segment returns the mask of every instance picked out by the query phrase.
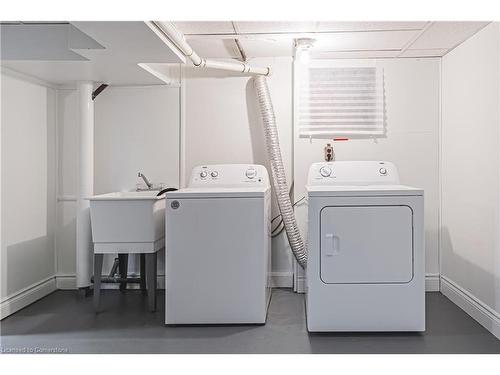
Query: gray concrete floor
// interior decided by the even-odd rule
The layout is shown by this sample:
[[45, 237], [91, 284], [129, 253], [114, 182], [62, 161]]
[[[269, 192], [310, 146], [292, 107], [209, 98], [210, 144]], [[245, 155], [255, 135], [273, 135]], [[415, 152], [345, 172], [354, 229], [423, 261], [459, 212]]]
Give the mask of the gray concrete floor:
[[440, 293], [427, 293], [427, 331], [423, 333], [364, 333], [308, 334], [305, 323], [304, 296], [285, 289], [274, 289], [267, 324], [263, 326], [204, 326], [164, 327], [164, 291], [158, 293], [158, 311], [154, 313], [147, 312], [147, 298], [138, 291], [129, 290], [124, 293], [113, 290], [103, 291], [102, 301], [103, 313], [95, 314], [92, 308], [92, 299], [72, 291], [57, 291], [0, 322], [1, 347], [3, 352], [18, 348], [58, 348], [73, 353], [500, 353], [500, 342], [496, 338]]

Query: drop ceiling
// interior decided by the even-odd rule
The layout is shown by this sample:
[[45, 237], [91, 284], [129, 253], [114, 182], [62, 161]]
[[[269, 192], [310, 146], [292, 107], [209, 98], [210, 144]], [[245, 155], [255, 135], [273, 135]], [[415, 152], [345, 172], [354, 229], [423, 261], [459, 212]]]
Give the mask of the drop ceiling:
[[240, 55], [233, 40], [238, 39], [247, 57], [269, 57], [292, 56], [294, 39], [304, 37], [317, 39], [312, 53], [319, 57], [342, 58], [411, 57], [431, 57], [442, 56], [486, 26], [489, 22], [348, 22], [242, 22], [235, 21], [219, 22], [186, 22], [175, 22], [176, 27], [182, 32], [201, 56], [216, 58], [239, 58]]
[[[167, 64], [177, 64], [185, 60], [177, 52], [171, 49], [142, 21], [114, 22], [92, 22], [59, 22], [37, 23], [16, 22], [2, 23], [1, 66], [56, 84], [67, 85], [79, 80], [89, 80], [116, 85], [164, 84], [169, 81], [168, 73], [170, 69]], [[208, 58], [230, 58], [241, 59], [242, 55], [236, 43], [236, 38], [247, 58], [294, 56], [294, 39], [303, 37], [314, 38], [313, 56], [328, 58], [364, 58], [431, 57], [442, 56], [486, 26], [489, 22], [264, 22], [220, 21], [216, 22], [175, 22], [176, 27], [182, 32], [200, 56]]]

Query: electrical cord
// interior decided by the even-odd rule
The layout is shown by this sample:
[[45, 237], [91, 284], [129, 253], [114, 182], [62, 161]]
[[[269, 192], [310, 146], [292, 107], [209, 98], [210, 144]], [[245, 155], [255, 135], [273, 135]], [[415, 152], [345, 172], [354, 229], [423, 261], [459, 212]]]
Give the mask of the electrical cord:
[[157, 196], [160, 196], [166, 193], [167, 192], [173, 191], [177, 191], [179, 189], [175, 188], [166, 188], [164, 189], [163, 189], [157, 193]]
[[[282, 225], [283, 223], [281, 220], [278, 225], [272, 230], [271, 235], [274, 237], [277, 230], [284, 227]], [[280, 233], [282, 232], [280, 231], [276, 236]]]
[[272, 238], [278, 237], [280, 235], [282, 235], [280, 234], [284, 231], [285, 227], [286, 226], [282, 225], [280, 230], [278, 230], [280, 231], [276, 233], [271, 235]]

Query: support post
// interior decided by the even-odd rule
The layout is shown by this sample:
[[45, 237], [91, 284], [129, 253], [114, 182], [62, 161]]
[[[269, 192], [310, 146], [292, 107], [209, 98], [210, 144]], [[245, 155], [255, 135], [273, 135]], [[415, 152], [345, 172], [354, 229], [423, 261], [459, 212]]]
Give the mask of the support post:
[[94, 163], [94, 105], [92, 99], [93, 83], [89, 81], [83, 81], [77, 83], [79, 116], [78, 165], [77, 202], [76, 227], [76, 281], [78, 289], [90, 286], [91, 282], [93, 250], [92, 247], [92, 238], [90, 218], [90, 203], [86, 198], [93, 195]]

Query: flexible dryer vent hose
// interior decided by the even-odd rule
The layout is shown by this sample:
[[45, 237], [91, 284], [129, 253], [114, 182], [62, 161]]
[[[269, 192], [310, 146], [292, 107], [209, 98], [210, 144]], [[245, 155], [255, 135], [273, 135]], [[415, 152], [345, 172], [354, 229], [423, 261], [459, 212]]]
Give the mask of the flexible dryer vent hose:
[[298, 228], [288, 190], [283, 162], [281, 155], [275, 116], [270, 95], [265, 76], [260, 75], [254, 77], [254, 82], [259, 104], [264, 127], [264, 131], [268, 156], [271, 166], [273, 184], [277, 198], [279, 209], [281, 213], [290, 246], [295, 257], [299, 264], [305, 269], [307, 261], [307, 251]]

